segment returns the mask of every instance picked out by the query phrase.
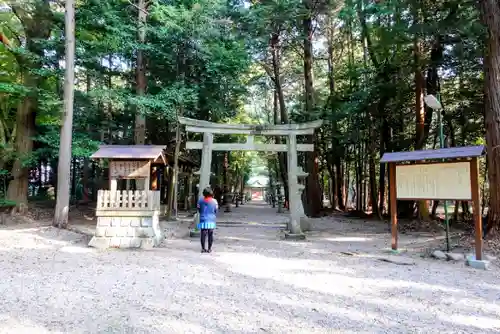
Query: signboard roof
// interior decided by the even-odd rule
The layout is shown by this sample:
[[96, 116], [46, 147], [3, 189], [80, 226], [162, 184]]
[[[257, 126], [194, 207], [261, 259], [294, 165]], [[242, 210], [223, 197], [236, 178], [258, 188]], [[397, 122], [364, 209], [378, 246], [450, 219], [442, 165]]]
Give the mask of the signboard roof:
[[485, 147], [482, 145], [477, 146], [472, 146], [458, 147], [444, 148], [432, 150], [423, 150], [400, 152], [388, 152], [383, 155], [380, 161], [382, 163], [389, 163], [411, 161], [436, 160], [441, 159], [456, 159], [472, 157], [478, 157], [483, 155], [485, 151]]

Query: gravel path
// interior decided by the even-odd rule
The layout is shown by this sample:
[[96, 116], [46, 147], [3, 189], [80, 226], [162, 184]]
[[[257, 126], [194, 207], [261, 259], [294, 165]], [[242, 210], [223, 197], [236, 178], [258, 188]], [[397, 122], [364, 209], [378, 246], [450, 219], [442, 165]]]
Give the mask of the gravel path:
[[338, 254], [350, 247], [344, 243], [313, 237], [302, 243], [280, 241], [276, 229], [260, 227], [221, 227], [217, 232], [215, 250], [213, 254], [200, 254], [197, 240], [167, 240], [165, 247], [149, 251], [99, 251], [87, 248], [81, 235], [48, 227], [14, 226], [0, 230], [0, 333], [270, 333], [500, 333], [500, 276], [498, 270], [484, 271], [473, 270], [462, 265], [417, 259], [415, 266], [401, 266], [376, 260], [377, 255], [364, 252], [355, 257]]

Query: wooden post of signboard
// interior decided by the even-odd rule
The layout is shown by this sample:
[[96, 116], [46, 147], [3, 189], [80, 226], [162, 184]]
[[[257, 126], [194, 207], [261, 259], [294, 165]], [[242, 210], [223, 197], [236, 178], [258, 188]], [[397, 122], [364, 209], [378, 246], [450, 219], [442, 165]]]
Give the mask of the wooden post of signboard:
[[391, 236], [392, 234], [391, 246], [392, 250], [397, 250], [398, 244], [398, 224], [397, 211], [396, 176], [396, 163], [389, 163], [389, 190], [390, 202], [391, 224]]
[[479, 175], [478, 166], [478, 158], [473, 158], [470, 162], [471, 193], [473, 209], [473, 214], [475, 226], [475, 254], [476, 260], [482, 260], [483, 246], [483, 238], [481, 210], [480, 199]]

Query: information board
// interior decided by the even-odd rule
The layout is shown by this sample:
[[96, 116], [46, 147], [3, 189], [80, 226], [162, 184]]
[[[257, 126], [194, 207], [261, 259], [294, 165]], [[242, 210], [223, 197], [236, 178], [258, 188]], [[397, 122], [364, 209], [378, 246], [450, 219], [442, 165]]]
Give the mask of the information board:
[[396, 166], [396, 191], [397, 199], [403, 199], [414, 200], [418, 199], [441, 200], [471, 200], [470, 162], [455, 162], [453, 163], [442, 163], [414, 165], [400, 165]]

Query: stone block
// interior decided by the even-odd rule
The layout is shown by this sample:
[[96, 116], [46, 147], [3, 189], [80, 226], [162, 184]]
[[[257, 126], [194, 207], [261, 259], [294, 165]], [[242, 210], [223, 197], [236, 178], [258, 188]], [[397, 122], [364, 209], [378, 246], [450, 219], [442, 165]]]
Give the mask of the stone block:
[[125, 227], [115, 227], [116, 231], [115, 236], [120, 237], [126, 237], [127, 235], [127, 229], [129, 228]]
[[475, 256], [473, 255], [467, 257], [466, 264], [471, 267], [476, 269], [487, 270], [489, 267], [489, 261], [483, 260], [477, 260]]
[[122, 226], [121, 225], [121, 219], [123, 218], [119, 217], [112, 217], [111, 226], [116, 227]]
[[123, 227], [129, 227], [131, 222], [130, 219], [131, 218], [126, 217], [122, 217], [121, 219], [120, 226]]
[[130, 221], [130, 226], [133, 227], [140, 227], [141, 225], [141, 218], [131, 218]]
[[144, 217], [146, 218], [142, 218], [141, 222], [141, 226], [144, 227], [152, 227], [153, 225], [153, 221], [152, 217]]
[[126, 237], [122, 237], [121, 239], [120, 237], [120, 248], [126, 249], [127, 248], [131, 248], [131, 238]]
[[153, 228], [151, 227], [147, 227], [149, 228], [145, 228], [145, 234], [146, 234], [148, 238], [153, 238], [157, 236]]
[[98, 237], [102, 237], [106, 236], [106, 231], [107, 227], [101, 226], [98, 225], [96, 228], [95, 232], [95, 236]]
[[105, 236], [108, 237], [112, 237], [116, 236], [117, 231], [115, 227], [107, 227], [106, 230]]
[[445, 254], [448, 260], [453, 261], [463, 261], [464, 259], [464, 255], [460, 253], [447, 253]]
[[497, 260], [497, 257], [491, 255], [485, 254], [483, 256], [485, 260], [490, 261], [490, 262], [493, 261]]
[[432, 257], [437, 258], [435, 259], [446, 260], [447, 258], [447, 257], [445, 253], [439, 250], [436, 250], [432, 252]]
[[136, 235], [136, 228], [134, 227], [128, 227], [126, 230], [126, 236], [129, 237], [135, 237]]
[[142, 239], [141, 242], [141, 248], [144, 249], [150, 249], [154, 247], [155, 245], [154, 240], [151, 238], [147, 238], [149, 239]]
[[135, 237], [129, 238], [130, 240], [130, 248], [140, 248], [142, 243], [142, 242], [141, 238]]
[[286, 240], [297, 241], [304, 240], [306, 239], [306, 235], [302, 233], [300, 234], [295, 234], [286, 232], [285, 234], [285, 238]]
[[121, 240], [121, 238], [117, 237], [111, 237], [109, 241], [109, 247], [112, 248], [120, 248]]
[[97, 226], [111, 226], [111, 218], [107, 217], [98, 217], [97, 220]]
[[135, 231], [136, 232], [135, 235], [136, 237], [145, 238], [150, 238], [155, 236], [154, 230], [150, 227], [145, 227], [147, 228], [136, 228]]
[[100, 249], [105, 249], [109, 248], [109, 240], [108, 238], [100, 237], [93, 237], [90, 241], [88, 245], [90, 247], [92, 247]]
[[[483, 260], [490, 261], [488, 262], [492, 262], [498, 259], [497, 258], [497, 257], [487, 254], [483, 254], [482, 256]], [[476, 256], [475, 255], [474, 253], [471, 253], [467, 254], [466, 258], [468, 258], [472, 256]]]

